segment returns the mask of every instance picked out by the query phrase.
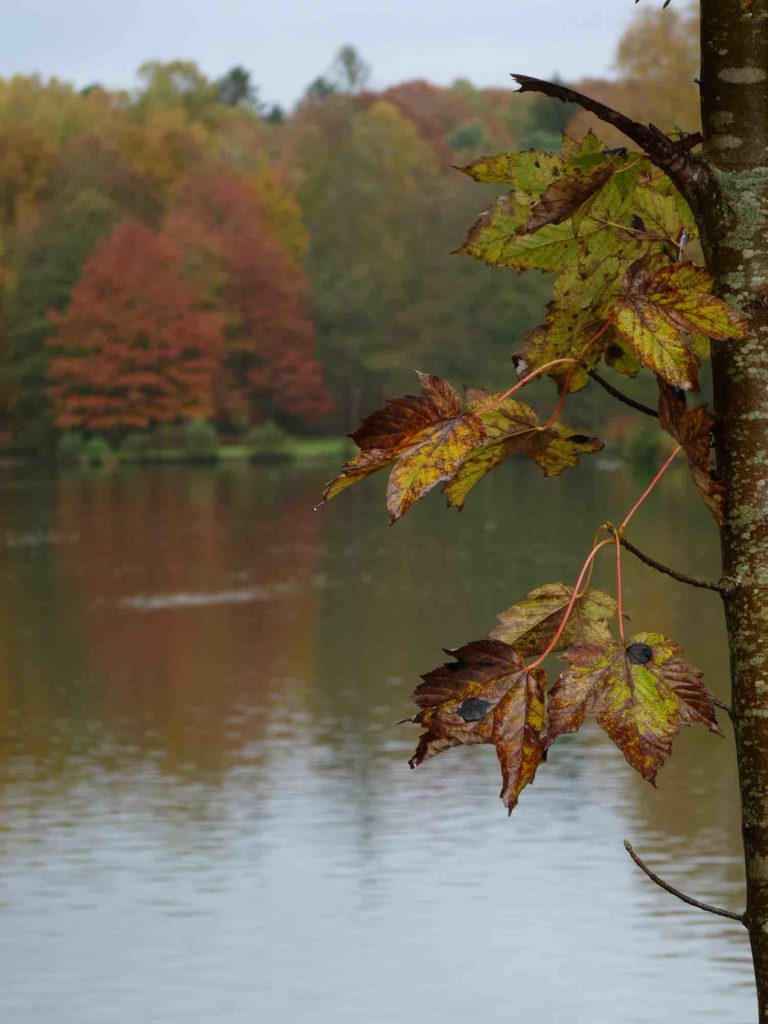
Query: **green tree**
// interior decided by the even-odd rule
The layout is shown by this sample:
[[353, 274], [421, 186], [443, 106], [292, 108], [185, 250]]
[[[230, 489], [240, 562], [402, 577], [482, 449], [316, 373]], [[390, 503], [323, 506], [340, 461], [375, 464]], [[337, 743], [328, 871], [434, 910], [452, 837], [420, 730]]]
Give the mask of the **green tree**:
[[140, 67], [138, 73], [142, 86], [135, 100], [135, 111], [142, 117], [151, 111], [181, 108], [193, 119], [200, 119], [211, 105], [221, 101], [220, 85], [209, 81], [194, 62], [175, 60], [166, 62], [148, 61]]
[[258, 95], [258, 90], [252, 82], [250, 72], [241, 66], [235, 66], [217, 81], [216, 85], [218, 98], [222, 103], [232, 106], [243, 106], [259, 112], [261, 106]]
[[294, 129], [294, 152], [305, 172], [299, 194], [309, 234], [308, 270], [314, 293], [314, 316], [318, 331], [318, 350], [322, 362], [328, 367], [331, 392], [345, 407], [359, 410], [364, 396], [378, 395], [391, 379], [392, 353], [403, 348], [397, 329], [398, 314], [406, 302], [413, 273], [409, 257], [415, 241], [421, 197], [434, 170], [434, 157], [429, 147], [420, 140], [414, 126], [391, 105], [381, 100], [366, 108], [353, 97], [334, 96], [318, 107], [305, 107]]
[[539, 282], [511, 281], [506, 289], [497, 288], [487, 267], [461, 268], [456, 256], [450, 257], [476, 204], [466, 180], [448, 165], [451, 158], [433, 145], [434, 134], [423, 138], [416, 123], [388, 101], [334, 96], [321, 105], [308, 104], [296, 117], [288, 159], [305, 169], [299, 192], [309, 235], [308, 270], [314, 293], [314, 316], [318, 331], [318, 348], [337, 407], [350, 409], [354, 421], [363, 407], [398, 389], [404, 365], [432, 365], [442, 372], [476, 377], [478, 348], [500, 370], [508, 363], [513, 337], [533, 325], [545, 302], [546, 286]]
[[[325, 488], [326, 501], [380, 469], [389, 470], [386, 503], [392, 523], [439, 483], [450, 506], [460, 508], [483, 478], [513, 456], [529, 457], [547, 477], [562, 472], [602, 444], [567, 427], [561, 416], [573, 393], [600, 384], [616, 399], [655, 419], [675, 447], [619, 524], [604, 523], [573, 585], [547, 583], [515, 601], [488, 636], [450, 652], [451, 661], [426, 674], [415, 692], [415, 722], [424, 728], [410, 763], [413, 768], [455, 746], [482, 743], [496, 747], [503, 781], [501, 796], [510, 813], [548, 755], [553, 764], [561, 736], [576, 731], [592, 715], [640, 776], [653, 783], [681, 726], [700, 725], [718, 734], [717, 706], [732, 720], [741, 789], [747, 897], [746, 912], [716, 908], [687, 896], [655, 876], [627, 843], [628, 853], [653, 880], [694, 907], [747, 927], [753, 952], [760, 1023], [768, 1021], [768, 375], [768, 76], [764, 0], [701, 0], [701, 134], [663, 131], [558, 83], [516, 75], [520, 91], [573, 103], [626, 136], [627, 148], [609, 149], [594, 135], [565, 140], [561, 153], [509, 152], [476, 160], [463, 170], [478, 183], [512, 186], [475, 220], [462, 251], [490, 266], [555, 273], [553, 296], [545, 322], [526, 338], [516, 364], [520, 379], [506, 390], [458, 392], [439, 376], [420, 373], [421, 394], [396, 399], [367, 417], [352, 436], [360, 450]], [[717, 592], [724, 604], [732, 667], [732, 706], [716, 701], [676, 643], [653, 629], [629, 636], [624, 616], [622, 554], [625, 549], [680, 582]], [[693, 487], [710, 512], [722, 542], [723, 574], [717, 582], [688, 578], [639, 551], [625, 535], [646, 499], [678, 456], [687, 462]], [[551, 412], [543, 419], [517, 394], [539, 376], [551, 377], [558, 391]], [[658, 388], [658, 407], [649, 410], [626, 400], [620, 379], [650, 373]], [[589, 588], [593, 561], [608, 548], [616, 565], [615, 596]], [[712, 348], [715, 408], [688, 402]], [[544, 666], [558, 652], [565, 666], [550, 687]], [[706, 266], [695, 262], [697, 234]]]
[[125, 214], [113, 200], [92, 189], [84, 189], [55, 208], [20, 249], [15, 268], [16, 285], [9, 296], [7, 322], [8, 339], [5, 356], [5, 375], [11, 387], [11, 417], [17, 439], [22, 444], [41, 449], [49, 449], [53, 436], [52, 416], [46, 393], [48, 364], [50, 356], [47, 340], [55, 328], [48, 314], [66, 308], [84, 262], [98, 240], [108, 235]]

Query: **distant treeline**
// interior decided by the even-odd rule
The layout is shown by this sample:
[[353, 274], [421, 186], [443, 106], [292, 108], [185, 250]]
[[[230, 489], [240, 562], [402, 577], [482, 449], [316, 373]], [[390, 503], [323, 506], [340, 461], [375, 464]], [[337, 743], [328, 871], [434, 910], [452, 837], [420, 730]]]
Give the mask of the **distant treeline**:
[[[491, 196], [454, 169], [485, 153], [530, 147], [558, 149], [562, 130], [581, 132], [589, 125], [568, 106], [542, 97], [515, 97], [511, 89], [479, 89], [462, 79], [445, 89], [417, 80], [374, 93], [365, 61], [347, 45], [290, 114], [262, 102], [249, 72], [239, 66], [213, 82], [190, 62], [147, 63], [139, 70], [137, 90], [116, 92], [94, 85], [84, 89], [30, 75], [0, 81], [0, 415], [17, 443], [46, 452], [64, 430], [114, 439], [166, 423], [206, 420], [233, 433], [270, 419], [296, 431], [344, 429], [385, 395], [408, 390], [412, 367], [438, 373], [457, 383], [496, 386], [511, 373], [510, 355], [523, 332], [541, 318], [549, 282], [493, 270], [449, 252], [462, 242], [468, 226]], [[668, 127], [695, 127], [695, 29], [691, 15], [665, 12], [663, 35], [657, 10], [642, 15], [619, 47], [617, 82], [589, 81], [581, 87]]]

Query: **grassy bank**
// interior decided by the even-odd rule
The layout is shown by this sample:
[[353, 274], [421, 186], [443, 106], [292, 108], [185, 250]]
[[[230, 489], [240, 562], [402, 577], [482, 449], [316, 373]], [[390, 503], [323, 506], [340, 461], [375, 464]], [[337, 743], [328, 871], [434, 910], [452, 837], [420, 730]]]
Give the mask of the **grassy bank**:
[[275, 462], [290, 461], [303, 462], [340, 459], [344, 460], [350, 450], [350, 443], [343, 437], [325, 437], [309, 438], [289, 437], [284, 444], [274, 448], [263, 447], [256, 450], [244, 443], [229, 443], [219, 444], [211, 451], [196, 453], [184, 448], [149, 448], [142, 452], [114, 452], [113, 457], [120, 463], [145, 464], [165, 463], [214, 462], [228, 460], [245, 460], [253, 462]]

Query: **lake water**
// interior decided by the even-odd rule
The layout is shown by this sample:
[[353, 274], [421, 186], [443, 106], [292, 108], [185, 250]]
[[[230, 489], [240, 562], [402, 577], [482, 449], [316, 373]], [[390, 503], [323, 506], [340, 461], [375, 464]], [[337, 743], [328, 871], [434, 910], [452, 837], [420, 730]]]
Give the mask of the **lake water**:
[[[484, 635], [500, 611], [536, 584], [574, 578], [599, 523], [620, 519], [650, 476], [595, 461], [550, 482], [526, 465], [512, 464], [478, 487], [459, 517], [430, 496], [391, 530], [382, 505], [382, 481], [368, 481], [316, 514], [311, 509], [331, 468], [258, 467], [174, 468], [55, 476], [30, 469], [0, 470], [0, 543], [4, 547], [0, 649], [0, 1020], [9, 1024], [300, 1024], [536, 1021], [540, 1024], [750, 1024], [755, 1018], [745, 931], [738, 925], [688, 908], [654, 886], [633, 866], [621, 845], [625, 836], [659, 873], [700, 899], [740, 911], [743, 902], [737, 787], [730, 727], [722, 740], [698, 729], [683, 732], [655, 790], [634, 773], [597, 728], [560, 740], [509, 820], [498, 798], [499, 768], [490, 746], [451, 751], [412, 773], [407, 766], [419, 729], [394, 723], [413, 712], [408, 699], [418, 675], [441, 661], [441, 650]], [[625, 600], [634, 630], [662, 630], [679, 641], [717, 695], [727, 700], [726, 654], [718, 598], [659, 577], [626, 554]], [[630, 536], [650, 553], [691, 573], [718, 576], [716, 535], [681, 469], [672, 471], [635, 519]], [[609, 584], [610, 552], [594, 579]]]

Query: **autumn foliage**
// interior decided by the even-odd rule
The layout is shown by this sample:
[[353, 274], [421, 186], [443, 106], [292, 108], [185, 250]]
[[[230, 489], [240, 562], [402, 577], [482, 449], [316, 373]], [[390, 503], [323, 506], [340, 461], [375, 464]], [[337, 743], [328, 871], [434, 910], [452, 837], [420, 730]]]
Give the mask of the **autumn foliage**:
[[[699, 389], [699, 367], [709, 355], [710, 342], [732, 344], [745, 336], [745, 319], [714, 292], [711, 275], [695, 262], [696, 223], [685, 199], [653, 165], [677, 167], [698, 139], [660, 142], [661, 153], [608, 148], [591, 131], [578, 142], [566, 136], [559, 154], [531, 150], [478, 158], [462, 169], [474, 181], [508, 188], [477, 218], [459, 251], [491, 266], [556, 274], [546, 320], [527, 333], [514, 361], [519, 380], [503, 392], [468, 389], [464, 397], [442, 377], [420, 373], [422, 394], [398, 397], [367, 417], [352, 435], [360, 450], [325, 487], [325, 502], [382, 468], [390, 471], [385, 501], [392, 523], [439, 484], [450, 507], [462, 508], [473, 487], [513, 456], [527, 456], [549, 477], [578, 464], [580, 455], [599, 451], [603, 443], [566, 427], [561, 414], [571, 395], [599, 382], [613, 396], [650, 415], [678, 445], [618, 526], [603, 524], [574, 584], [545, 583], [506, 609], [488, 637], [447, 652], [454, 659], [424, 675], [413, 697], [419, 709], [412, 721], [424, 727], [410, 764], [412, 768], [455, 746], [481, 743], [495, 746], [502, 770], [502, 798], [510, 813], [558, 737], [577, 731], [592, 714], [634, 769], [653, 784], [681, 726], [699, 724], [719, 734], [713, 697], [672, 640], [654, 631], [625, 636], [621, 553], [629, 523], [680, 452], [685, 454], [697, 493], [719, 524], [723, 521], [724, 488], [713, 471], [710, 448], [716, 418], [704, 404], [689, 406], [687, 394]], [[658, 384], [658, 409], [638, 405], [600, 374], [630, 378], [650, 372]], [[516, 394], [538, 378], [549, 376], [558, 395], [549, 415], [542, 418]], [[595, 557], [607, 547], [616, 550], [616, 597], [589, 587]], [[568, 95], [568, 89], [520, 76], [522, 90]], [[558, 654], [566, 665], [548, 690], [545, 661]]]
[[191, 178], [166, 222], [166, 230], [185, 254], [188, 272], [201, 290], [208, 289], [209, 299], [224, 319], [225, 352], [216, 384], [217, 413], [222, 417], [261, 416], [277, 409], [294, 416], [312, 418], [330, 410], [330, 403], [314, 351], [315, 333], [306, 305], [308, 284], [305, 275], [284, 244], [269, 231], [264, 200], [244, 175], [215, 168]]
[[222, 321], [220, 315], [203, 308], [198, 296], [182, 276], [181, 256], [169, 239], [138, 223], [124, 223], [96, 248], [86, 264], [66, 313], [55, 317], [56, 332], [50, 342], [57, 354], [49, 366], [50, 390], [58, 427], [109, 431], [118, 428], [145, 428], [153, 424], [210, 415], [213, 409], [214, 384], [222, 348]]

